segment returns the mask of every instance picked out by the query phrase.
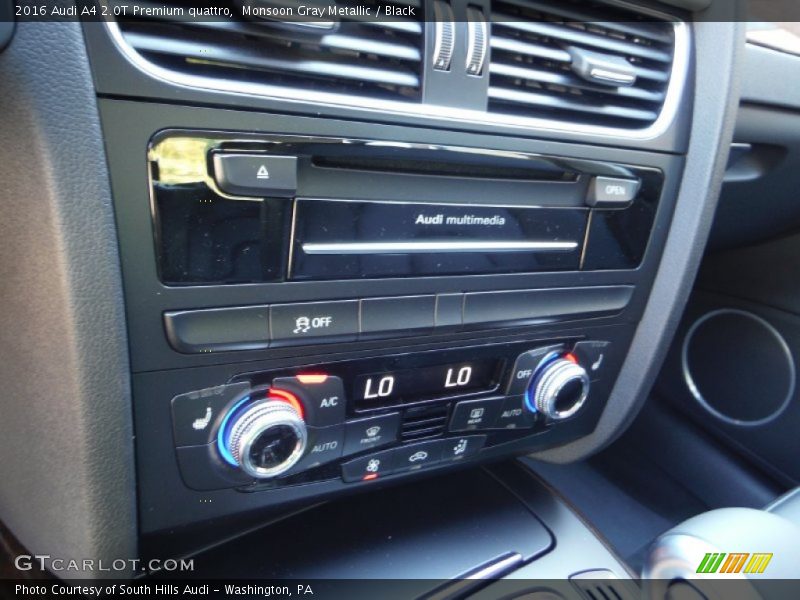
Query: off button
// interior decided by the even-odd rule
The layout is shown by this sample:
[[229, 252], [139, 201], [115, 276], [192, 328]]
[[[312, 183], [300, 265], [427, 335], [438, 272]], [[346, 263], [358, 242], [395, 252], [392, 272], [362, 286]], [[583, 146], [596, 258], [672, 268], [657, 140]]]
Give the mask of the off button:
[[359, 329], [358, 300], [346, 301], [276, 305], [270, 306], [270, 317], [272, 346], [307, 344], [336, 341], [356, 341]]

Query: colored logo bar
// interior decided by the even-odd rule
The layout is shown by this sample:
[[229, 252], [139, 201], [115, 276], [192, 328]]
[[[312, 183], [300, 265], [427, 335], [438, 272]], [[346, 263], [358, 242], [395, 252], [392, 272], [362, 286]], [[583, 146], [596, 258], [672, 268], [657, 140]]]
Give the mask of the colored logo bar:
[[706, 553], [695, 572], [703, 574], [712, 574], [716, 573], [725, 574], [734, 574], [743, 572], [747, 574], [760, 574], [764, 572], [773, 556], [773, 553]]

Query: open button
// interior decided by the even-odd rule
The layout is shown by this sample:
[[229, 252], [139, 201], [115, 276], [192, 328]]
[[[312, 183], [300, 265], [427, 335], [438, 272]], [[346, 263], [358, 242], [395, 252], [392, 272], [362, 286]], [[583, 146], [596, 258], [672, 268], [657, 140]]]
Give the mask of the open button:
[[596, 208], [624, 208], [634, 200], [638, 193], [642, 183], [637, 179], [629, 179], [606, 177], [595, 177], [592, 181], [590, 185], [586, 203], [589, 206]]

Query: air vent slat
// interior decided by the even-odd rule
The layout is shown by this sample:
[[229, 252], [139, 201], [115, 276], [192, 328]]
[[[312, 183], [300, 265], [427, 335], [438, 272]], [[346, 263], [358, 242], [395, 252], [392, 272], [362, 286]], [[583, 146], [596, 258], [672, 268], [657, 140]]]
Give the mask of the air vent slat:
[[657, 121], [667, 99], [675, 52], [675, 26], [670, 21], [657, 19], [603, 0], [493, 0], [489, 98], [489, 112], [559, 121], [569, 123], [640, 129]]
[[389, 20], [379, 21], [367, 17], [353, 16], [349, 19], [356, 22], [358, 22], [364, 26], [379, 29], [383, 29], [417, 35], [421, 35], [423, 30], [421, 22], [415, 21]]
[[410, 71], [380, 69], [361, 65], [347, 60], [345, 56], [327, 60], [319, 60], [316, 54], [275, 48], [266, 53], [261, 53], [249, 46], [223, 45], [210, 46], [202, 42], [174, 39], [167, 43], [161, 37], [139, 33], [129, 35], [130, 42], [140, 51], [163, 55], [172, 55], [201, 63], [232, 67], [304, 74], [319, 77], [332, 77], [402, 86], [419, 87], [419, 77]]
[[449, 412], [447, 405], [434, 405], [412, 408], [407, 410], [403, 416], [401, 428], [401, 436], [403, 440], [428, 438], [440, 435], [445, 431]]
[[569, 63], [571, 60], [569, 53], [558, 48], [553, 48], [531, 43], [503, 37], [499, 35], [494, 35], [491, 40], [491, 47], [494, 49], [503, 50], [514, 53], [561, 62]]
[[490, 99], [505, 101], [515, 103], [573, 112], [586, 113], [600, 116], [613, 117], [643, 121], [653, 121], [657, 116], [657, 112], [607, 104], [584, 103], [570, 100], [563, 96], [524, 91], [494, 86], [490, 86], [489, 91]]
[[[295, 22], [263, 19], [255, 17], [198, 21], [175, 13], [149, 18], [127, 18], [117, 22], [127, 43], [152, 63], [184, 75], [201, 77], [204, 82], [213, 78], [286, 89], [288, 95], [306, 100], [309, 92], [324, 92], [344, 95], [420, 102], [424, 35], [420, 0], [363, 0], [372, 7], [392, 5], [415, 7], [418, 18], [411, 17], [377, 21], [357, 16], [341, 18], [332, 28], [311, 27]], [[220, 0], [235, 14], [241, 15], [241, 9], [235, 0]], [[184, 0], [174, 0], [166, 6], [178, 8], [189, 6]], [[344, 7], [347, 2], [339, 2], [337, 6]]]
[[652, 69], [648, 69], [640, 67], [634, 65], [634, 72], [639, 79], [649, 79], [654, 81], [663, 83], [669, 81], [670, 75], [669, 71], [659, 71]]
[[564, 26], [540, 22], [530, 22], [514, 21], [512, 16], [500, 14], [493, 18], [493, 24], [525, 32], [558, 39], [575, 44], [588, 46], [603, 51], [613, 51], [644, 59], [668, 63], [671, 62], [671, 54], [652, 48], [614, 39], [575, 29]]
[[[377, 31], [367, 30], [362, 33], [358, 27], [358, 32], [336, 33], [317, 35], [295, 30], [283, 30], [279, 33], [282, 43], [311, 44], [330, 49], [349, 50], [353, 52], [369, 53], [403, 60], [422, 61], [420, 49], [414, 44], [398, 39], [393, 40], [385, 36], [379, 36]], [[187, 30], [194, 28], [201, 30], [211, 30], [236, 36], [262, 38], [268, 44], [276, 35], [275, 27], [270, 24], [260, 25], [229, 21], [197, 21], [186, 26]]]
[[422, 57], [419, 48], [409, 44], [403, 44], [356, 36], [336, 34], [332, 34], [321, 37], [320, 44], [325, 47], [351, 50], [355, 52], [376, 54], [404, 60], [421, 61]]
[[[504, 37], [500, 34], [494, 34], [491, 40], [491, 47], [494, 49], [525, 56], [539, 58], [569, 64], [571, 61], [571, 57], [567, 51], [528, 42], [522, 42], [516, 39]], [[643, 68], [639, 66], [633, 65], [634, 71], [638, 78], [644, 79], [648, 79], [659, 82], [664, 82], [668, 80], [669, 76], [669, 72]]]
[[415, 429], [419, 428], [426, 429], [432, 427], [440, 426], [444, 423], [446, 419], [446, 415], [439, 417], [431, 418], [415, 421], [412, 423], [406, 423], [405, 426], [410, 429]]
[[493, 62], [490, 68], [492, 73], [508, 77], [519, 78], [549, 84], [559, 85], [600, 94], [613, 95], [625, 98], [633, 98], [656, 103], [663, 101], [664, 97], [663, 92], [649, 90], [637, 87], [625, 87], [617, 88], [594, 85], [575, 76], [565, 74], [561, 72], [553, 71], [537, 70], [505, 63]]
[[590, 22], [594, 25], [610, 32], [617, 32], [622, 34], [640, 37], [664, 44], [670, 44], [672, 39], [657, 27], [647, 22], [635, 22], [630, 14], [620, 13], [622, 18], [632, 19], [628, 21], [608, 21], [610, 5], [600, 10], [585, 6], [573, 9], [565, 8], [569, 3], [558, 4], [536, 0], [505, 0], [508, 5], [512, 5], [524, 9], [533, 9], [543, 14], [550, 15], [575, 23], [585, 23]]

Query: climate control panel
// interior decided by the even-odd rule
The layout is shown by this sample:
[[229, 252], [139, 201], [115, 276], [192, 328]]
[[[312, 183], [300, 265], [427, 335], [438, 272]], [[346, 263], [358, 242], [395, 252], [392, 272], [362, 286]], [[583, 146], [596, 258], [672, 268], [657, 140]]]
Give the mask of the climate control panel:
[[518, 343], [423, 352], [311, 365], [295, 369], [241, 374], [223, 385], [178, 395], [171, 402], [175, 451], [184, 485], [199, 491], [226, 489], [259, 491], [334, 479], [351, 484], [479, 459], [489, 450], [504, 447], [537, 435], [581, 415], [586, 407], [603, 400], [593, 394], [595, 384], [603, 379], [613, 347], [610, 342], [598, 340], [561, 340], [550, 343]]

